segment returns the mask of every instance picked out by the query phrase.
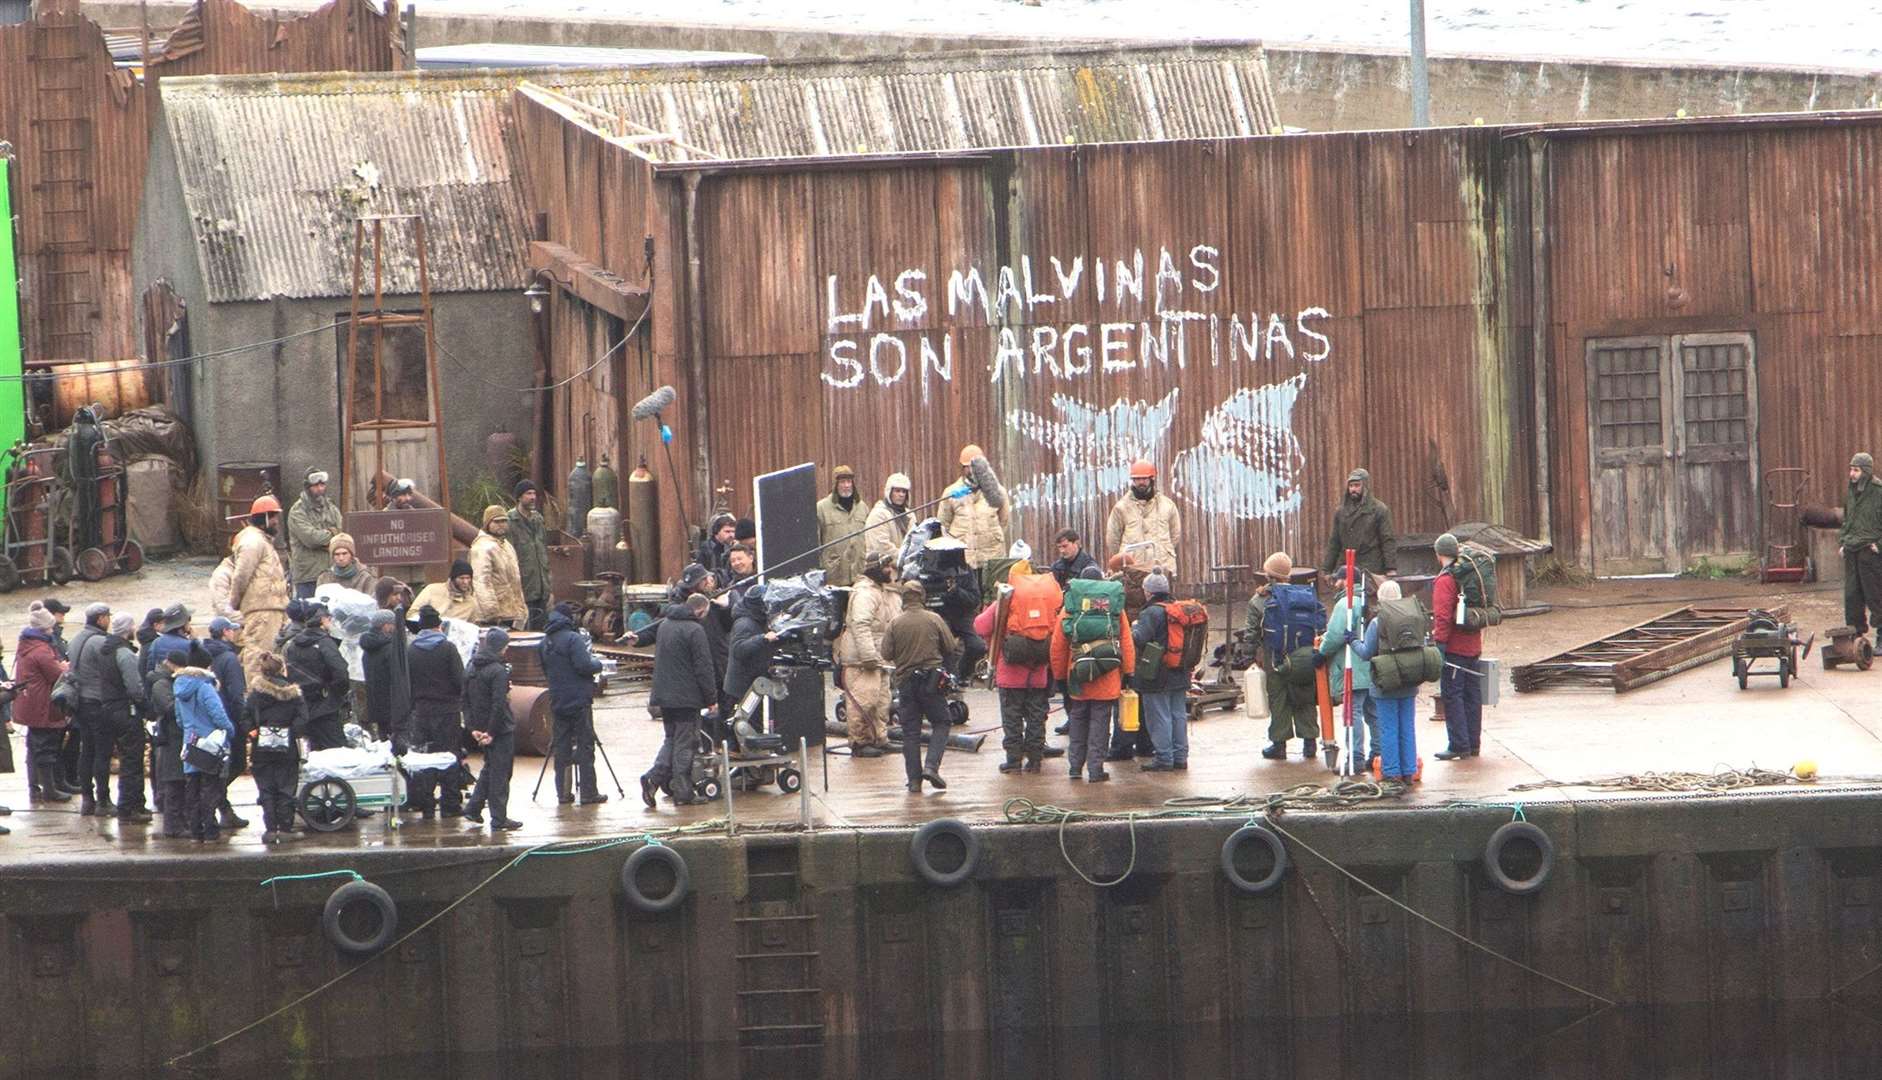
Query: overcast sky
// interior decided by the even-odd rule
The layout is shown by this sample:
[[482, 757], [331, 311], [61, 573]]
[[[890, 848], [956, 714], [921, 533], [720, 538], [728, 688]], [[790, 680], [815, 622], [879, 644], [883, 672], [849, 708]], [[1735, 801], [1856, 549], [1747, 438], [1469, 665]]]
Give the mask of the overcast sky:
[[[1036, 7], [1019, 0], [694, 0], [682, 5], [653, 0], [418, 0], [421, 12], [489, 11], [711, 22], [806, 24], [846, 29], [906, 29], [1012, 34], [1142, 37], [1173, 36], [1257, 37], [1272, 41], [1404, 46], [1409, 0], [1040, 0]], [[1751, 62], [1882, 70], [1882, 0], [1426, 0], [1429, 48], [1434, 52], [1473, 52], [1678, 61]]]

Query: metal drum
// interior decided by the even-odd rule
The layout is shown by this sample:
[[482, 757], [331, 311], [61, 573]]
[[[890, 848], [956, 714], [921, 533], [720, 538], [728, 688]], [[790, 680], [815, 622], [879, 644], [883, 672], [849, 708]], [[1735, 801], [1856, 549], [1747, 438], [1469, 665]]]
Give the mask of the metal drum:
[[534, 686], [511, 686], [509, 702], [516, 727], [515, 747], [518, 753], [547, 757], [550, 751], [552, 715], [550, 694], [546, 688]]
[[540, 660], [539, 646], [544, 635], [540, 632], [519, 631], [511, 633], [504, 660], [510, 665], [512, 684], [518, 686], [546, 686], [546, 676]]

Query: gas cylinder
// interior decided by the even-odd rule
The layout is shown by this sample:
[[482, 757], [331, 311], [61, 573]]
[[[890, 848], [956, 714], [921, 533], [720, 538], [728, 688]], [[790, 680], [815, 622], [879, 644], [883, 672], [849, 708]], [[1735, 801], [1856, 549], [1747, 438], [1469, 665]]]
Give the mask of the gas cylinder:
[[567, 480], [567, 499], [565, 521], [567, 531], [578, 536], [585, 535], [587, 513], [592, 506], [593, 494], [593, 484], [592, 475], [586, 461], [578, 459]]
[[611, 507], [598, 506], [589, 510], [585, 519], [585, 535], [591, 551], [593, 573], [597, 575], [607, 572], [619, 572], [617, 546], [620, 536], [621, 518], [619, 510]]
[[659, 580], [658, 505], [656, 480], [643, 459], [627, 480], [627, 499], [626, 530], [632, 557], [631, 581], [640, 583]]
[[619, 498], [618, 475], [610, 464], [607, 455], [602, 455], [593, 475], [593, 490], [592, 507], [605, 508], [616, 508], [620, 506]]

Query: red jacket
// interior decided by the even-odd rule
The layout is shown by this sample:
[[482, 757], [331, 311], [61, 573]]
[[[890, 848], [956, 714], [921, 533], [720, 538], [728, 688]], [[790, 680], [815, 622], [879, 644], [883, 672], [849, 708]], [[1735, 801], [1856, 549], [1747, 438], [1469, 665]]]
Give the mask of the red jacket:
[[[1120, 696], [1122, 691], [1122, 673], [1133, 672], [1136, 661], [1136, 651], [1129, 621], [1125, 615], [1119, 614], [1119, 630], [1122, 659], [1121, 667], [1085, 684], [1081, 691], [1071, 695], [1074, 700], [1116, 701]], [[1051, 670], [1056, 679], [1065, 680], [1069, 675], [1072, 657], [1070, 644], [1063, 631], [1063, 622], [1055, 619], [1051, 640]]]
[[51, 704], [51, 691], [58, 678], [66, 669], [66, 664], [58, 658], [50, 639], [44, 632], [30, 628], [22, 632], [16, 650], [15, 680], [17, 692], [13, 705], [13, 720], [27, 727], [56, 729], [67, 727], [67, 718]]
[[[992, 658], [994, 662], [994, 685], [999, 688], [1020, 689], [1043, 689], [1049, 686], [1048, 664], [1042, 664], [1036, 667], [1026, 667], [1010, 664], [1002, 656], [996, 655]], [[974, 632], [992, 644], [999, 605], [997, 601], [985, 608], [976, 618], [973, 624]]]
[[1433, 636], [1443, 651], [1459, 656], [1476, 657], [1482, 653], [1481, 631], [1458, 626], [1455, 621], [1459, 592], [1457, 579], [1449, 573], [1440, 573], [1432, 583]]

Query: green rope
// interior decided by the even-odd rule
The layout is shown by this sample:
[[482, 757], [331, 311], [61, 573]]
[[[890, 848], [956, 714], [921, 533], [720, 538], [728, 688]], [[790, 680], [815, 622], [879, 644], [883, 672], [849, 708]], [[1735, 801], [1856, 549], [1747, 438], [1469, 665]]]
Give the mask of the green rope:
[[282, 875], [269, 878], [260, 882], [258, 887], [266, 887], [277, 882], [303, 880], [310, 880], [334, 877], [348, 877], [355, 881], [361, 881], [365, 880], [363, 876], [357, 872], [349, 869], [341, 869], [330, 871], [306, 874]]

